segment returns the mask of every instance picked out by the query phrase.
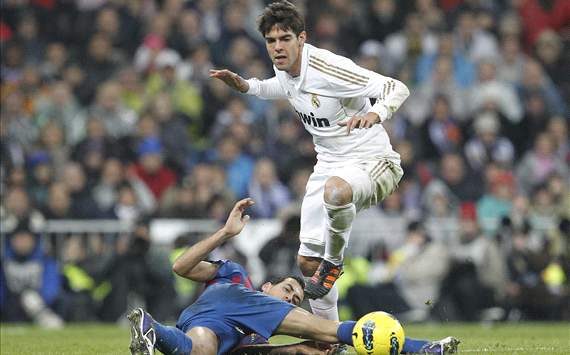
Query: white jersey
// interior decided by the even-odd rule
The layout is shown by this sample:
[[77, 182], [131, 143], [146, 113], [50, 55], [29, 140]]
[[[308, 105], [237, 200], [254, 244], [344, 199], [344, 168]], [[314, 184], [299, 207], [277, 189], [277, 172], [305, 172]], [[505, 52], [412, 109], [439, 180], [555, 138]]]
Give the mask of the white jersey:
[[[274, 68], [276, 76], [266, 80], [248, 79], [249, 89], [247, 93], [265, 99], [287, 98], [307, 130], [312, 134], [319, 163], [342, 166], [345, 162], [381, 158], [386, 158], [399, 163], [399, 155], [393, 150], [386, 132], [381, 123], [367, 129], [354, 129], [348, 136], [346, 127], [338, 126], [338, 122], [344, 122], [353, 116], [362, 116], [369, 112], [376, 112], [382, 121], [389, 119], [409, 95], [409, 91], [405, 85], [399, 81], [362, 68], [349, 59], [305, 43], [302, 52], [301, 72], [299, 76], [293, 77], [286, 72]], [[369, 98], [376, 98], [376, 103], [372, 106]]]

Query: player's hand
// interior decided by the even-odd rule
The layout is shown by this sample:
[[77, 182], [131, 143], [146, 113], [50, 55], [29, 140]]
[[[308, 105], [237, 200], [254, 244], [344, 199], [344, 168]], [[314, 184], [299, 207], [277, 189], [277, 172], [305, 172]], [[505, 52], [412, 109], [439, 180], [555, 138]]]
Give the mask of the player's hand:
[[218, 70], [211, 69], [209, 73], [211, 78], [216, 78], [221, 80], [227, 85], [235, 90], [239, 91], [243, 93], [247, 92], [249, 89], [249, 85], [246, 80], [239, 75], [231, 71], [226, 69]]
[[241, 232], [247, 223], [251, 216], [244, 214], [246, 209], [254, 205], [254, 201], [250, 198], [246, 198], [241, 200], [236, 203], [231, 211], [224, 227], [223, 226], [224, 231], [229, 237], [233, 237]]
[[347, 135], [349, 135], [352, 129], [359, 128], [370, 128], [375, 124], [380, 122], [380, 117], [376, 114], [372, 112], [368, 112], [365, 116], [355, 116], [351, 117], [348, 121], [339, 123], [340, 126], [347, 126]]

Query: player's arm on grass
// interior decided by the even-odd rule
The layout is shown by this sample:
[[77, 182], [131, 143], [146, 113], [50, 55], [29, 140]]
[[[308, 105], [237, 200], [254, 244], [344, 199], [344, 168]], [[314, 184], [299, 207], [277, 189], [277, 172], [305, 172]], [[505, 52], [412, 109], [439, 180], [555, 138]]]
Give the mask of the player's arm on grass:
[[207, 238], [197, 243], [185, 251], [175, 262], [173, 266], [173, 271], [180, 276], [199, 282], [205, 282], [211, 280], [216, 274], [218, 269], [218, 265], [204, 261], [212, 251], [225, 242], [240, 233], [249, 219], [249, 216], [244, 214], [245, 210], [254, 204], [253, 199], [247, 198], [237, 202], [230, 213], [225, 225], [219, 230]]
[[286, 98], [287, 96], [276, 76], [266, 80], [260, 80], [256, 78], [249, 79], [247, 80], [237, 74], [226, 69], [220, 70], [210, 70], [210, 77], [220, 79], [231, 88], [242, 93], [246, 93], [250, 95], [256, 96], [262, 99], [273, 99]]
[[333, 354], [338, 346], [314, 341], [304, 341], [300, 343], [276, 345], [274, 344], [244, 345], [235, 348], [229, 355], [309, 355], [324, 355]]

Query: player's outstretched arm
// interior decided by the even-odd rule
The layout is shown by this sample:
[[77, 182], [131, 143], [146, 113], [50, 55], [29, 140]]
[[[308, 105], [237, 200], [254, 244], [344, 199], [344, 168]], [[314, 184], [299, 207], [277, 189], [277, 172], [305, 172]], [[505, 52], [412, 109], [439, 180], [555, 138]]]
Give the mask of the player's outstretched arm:
[[217, 70], [212, 69], [210, 72], [210, 77], [219, 79], [223, 81], [227, 85], [233, 89], [242, 93], [246, 93], [249, 89], [249, 85], [245, 79], [239, 75], [227, 69]]
[[173, 271], [180, 276], [196, 281], [203, 282], [210, 280], [215, 276], [218, 268], [215, 264], [204, 261], [211, 252], [226, 241], [239, 234], [243, 229], [249, 220], [249, 216], [244, 214], [246, 209], [255, 203], [250, 197], [237, 202], [230, 213], [225, 225], [219, 230], [207, 238], [197, 243], [185, 251], [175, 262], [173, 266]]

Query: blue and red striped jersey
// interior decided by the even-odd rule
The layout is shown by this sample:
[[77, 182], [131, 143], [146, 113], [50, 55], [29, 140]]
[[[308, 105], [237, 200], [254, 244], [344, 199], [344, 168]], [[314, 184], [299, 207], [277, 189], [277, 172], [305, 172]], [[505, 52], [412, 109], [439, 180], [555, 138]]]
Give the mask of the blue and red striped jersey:
[[218, 270], [214, 278], [206, 282], [206, 287], [218, 283], [228, 283], [241, 284], [250, 289], [254, 289], [251, 281], [246, 271], [243, 266], [230, 260], [220, 260], [216, 261], [210, 261], [218, 266]]

